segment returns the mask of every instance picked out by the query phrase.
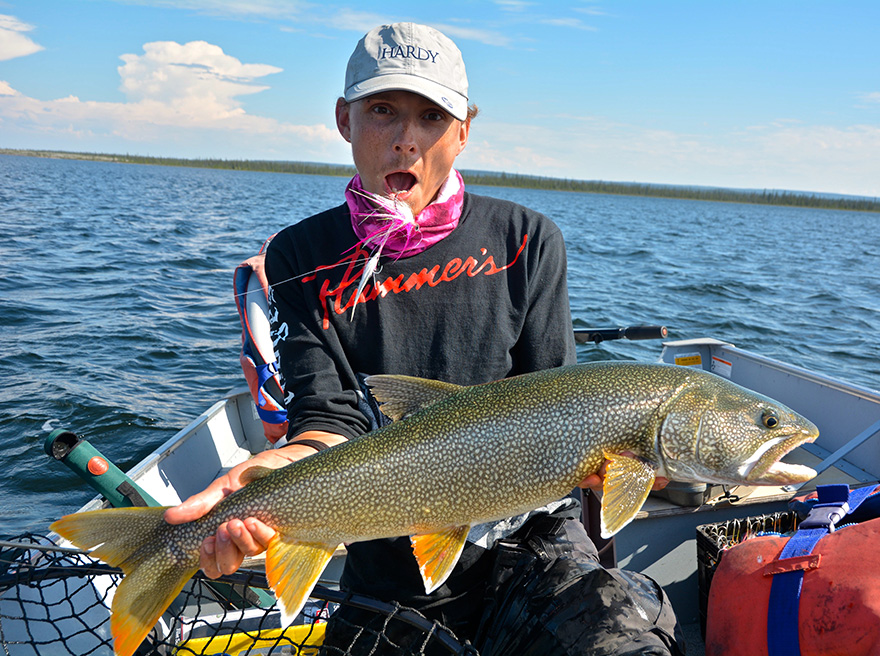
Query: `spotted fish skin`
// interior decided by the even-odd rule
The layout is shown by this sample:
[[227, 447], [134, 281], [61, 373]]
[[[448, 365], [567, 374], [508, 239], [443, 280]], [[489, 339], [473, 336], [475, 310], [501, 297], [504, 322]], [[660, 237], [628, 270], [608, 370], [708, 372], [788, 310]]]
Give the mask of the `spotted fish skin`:
[[[819, 435], [815, 425], [782, 405], [704, 371], [670, 365], [611, 362], [572, 365], [468, 387], [402, 376], [380, 375], [367, 379], [384, 410], [394, 421], [390, 425], [277, 470], [251, 468], [249, 483], [196, 522], [174, 526], [164, 523], [160, 509], [110, 509], [70, 515], [53, 524], [53, 529], [84, 549], [100, 545], [94, 555], [122, 568], [126, 575], [114, 600], [112, 626], [118, 654], [130, 655], [198, 565], [198, 545], [222, 523], [233, 518], [257, 517], [278, 531], [267, 553], [267, 579], [278, 597], [286, 621], [293, 621], [338, 544], [409, 534], [428, 593], [441, 585], [456, 563], [471, 525], [521, 514], [562, 497], [608, 460], [604, 481], [602, 529], [607, 536], [618, 531], [635, 516], [658, 475], [682, 481], [763, 484], [801, 483], [815, 475], [811, 469], [777, 462], [785, 453]], [[148, 610], [143, 609], [146, 598], [158, 599]], [[162, 581], [161, 591], [148, 583]]]

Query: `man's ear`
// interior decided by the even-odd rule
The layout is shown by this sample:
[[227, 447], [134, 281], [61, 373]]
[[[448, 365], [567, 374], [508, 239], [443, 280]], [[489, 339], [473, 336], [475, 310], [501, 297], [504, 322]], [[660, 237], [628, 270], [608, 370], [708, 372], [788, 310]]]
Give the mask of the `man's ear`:
[[337, 100], [335, 111], [337, 127], [340, 133], [345, 140], [350, 143], [351, 141], [351, 135], [350, 118], [351, 104], [347, 102], [344, 98], [340, 97]]
[[459, 153], [461, 153], [465, 148], [467, 144], [469, 136], [469, 132], [471, 120], [469, 118], [461, 123], [460, 128], [459, 140], [460, 146]]

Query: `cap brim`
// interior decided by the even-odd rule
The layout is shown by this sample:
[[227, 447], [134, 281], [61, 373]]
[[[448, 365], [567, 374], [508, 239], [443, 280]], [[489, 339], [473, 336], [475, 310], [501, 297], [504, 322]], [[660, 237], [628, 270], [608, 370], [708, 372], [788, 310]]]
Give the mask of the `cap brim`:
[[346, 101], [352, 102], [383, 91], [407, 91], [419, 94], [433, 102], [459, 120], [464, 121], [467, 117], [467, 98], [449, 88], [421, 77], [408, 74], [385, 74], [353, 85], [345, 90], [344, 97]]

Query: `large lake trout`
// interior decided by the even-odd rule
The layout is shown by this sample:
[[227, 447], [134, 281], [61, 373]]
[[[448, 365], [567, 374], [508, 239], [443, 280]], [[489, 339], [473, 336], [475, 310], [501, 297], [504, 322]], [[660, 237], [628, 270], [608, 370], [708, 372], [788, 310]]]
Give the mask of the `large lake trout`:
[[679, 481], [756, 485], [801, 483], [816, 475], [810, 468], [778, 462], [790, 450], [817, 437], [816, 426], [786, 407], [708, 372], [670, 365], [613, 362], [582, 364], [537, 372], [482, 385], [466, 387], [409, 377], [384, 375], [367, 379], [393, 424], [275, 471], [254, 466], [245, 487], [223, 500], [204, 518], [184, 525], [168, 525], [162, 518], [163, 508], [108, 509], [69, 515], [52, 524], [53, 530], [94, 555], [126, 573], [113, 599], [111, 626], [119, 656], [130, 656], [199, 565], [199, 544], [222, 523], [233, 518], [256, 517], [278, 530], [266, 553], [266, 574], [288, 624], [297, 615], [338, 544], [409, 534], [427, 592], [439, 588], [456, 564], [471, 525], [517, 515], [561, 498], [608, 460], [601, 511], [603, 536], [613, 535], [635, 517], [658, 475]]

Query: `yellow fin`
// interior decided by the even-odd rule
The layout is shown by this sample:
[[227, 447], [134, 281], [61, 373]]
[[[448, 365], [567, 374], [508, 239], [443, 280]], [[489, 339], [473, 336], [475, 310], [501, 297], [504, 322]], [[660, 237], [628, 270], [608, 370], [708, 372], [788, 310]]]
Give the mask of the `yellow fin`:
[[425, 587], [426, 593], [430, 594], [444, 583], [457, 563], [466, 541], [470, 526], [465, 525], [451, 528], [437, 533], [414, 535], [410, 537], [413, 549]]
[[50, 528], [80, 548], [87, 549], [99, 546], [90, 555], [122, 569], [125, 575], [115, 592], [112, 604], [111, 627], [115, 652], [119, 656], [132, 656], [162, 614], [197, 570], [199, 562], [198, 548], [185, 552], [175, 547], [175, 535], [182, 532], [180, 527], [167, 524], [163, 519], [164, 508], [149, 508], [135, 507], [98, 510], [68, 515], [53, 523]]
[[396, 375], [374, 375], [368, 377], [365, 381], [380, 404], [380, 408], [383, 413], [394, 421], [409, 416], [438, 402], [461, 390], [461, 386], [449, 383], [408, 376]]
[[281, 611], [282, 628], [289, 626], [305, 604], [311, 592], [335, 550], [337, 545], [291, 541], [287, 541], [281, 533], [277, 533], [270, 543], [267, 551], [266, 564], [266, 577], [278, 600]]
[[52, 524], [49, 528], [80, 548], [86, 550], [96, 548], [91, 555], [113, 566], [122, 568], [126, 575], [139, 564], [138, 556], [143, 557], [140, 548], [147, 543], [157, 539], [165, 529], [166, 524], [163, 517], [166, 507], [129, 507], [97, 510], [66, 515]]
[[149, 559], [131, 573], [126, 575], [116, 590], [111, 607], [111, 633], [114, 638], [114, 649], [117, 656], [131, 656], [136, 651], [150, 631], [187, 582], [198, 570], [198, 557], [193, 566], [183, 569], [168, 561], [170, 556]]
[[241, 483], [244, 487], [257, 480], [264, 478], [276, 470], [272, 468], [256, 465], [254, 465], [245, 470], [239, 477]]
[[608, 539], [619, 531], [635, 517], [651, 490], [655, 479], [655, 472], [650, 464], [638, 458], [613, 454], [605, 452], [605, 456], [608, 462], [604, 479], [600, 519], [601, 536]]

